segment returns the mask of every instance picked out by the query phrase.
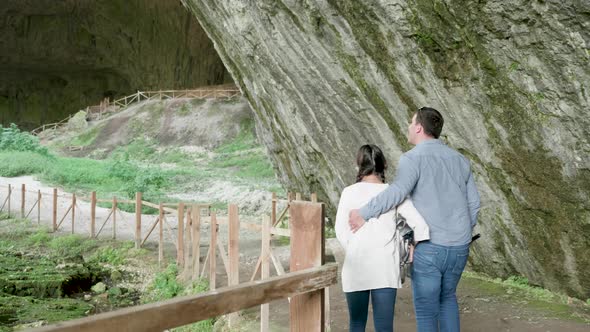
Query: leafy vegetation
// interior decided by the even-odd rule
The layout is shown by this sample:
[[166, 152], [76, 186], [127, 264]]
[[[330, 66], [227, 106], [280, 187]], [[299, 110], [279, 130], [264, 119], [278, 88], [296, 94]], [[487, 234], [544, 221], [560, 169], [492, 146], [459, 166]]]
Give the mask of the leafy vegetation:
[[48, 150], [44, 147], [39, 144], [38, 138], [28, 133], [20, 131], [15, 124], [12, 124], [8, 127], [3, 127], [0, 136], [0, 151], [28, 151], [38, 153], [44, 155], [48, 155]]
[[[169, 299], [178, 296], [182, 296], [201, 293], [207, 291], [209, 287], [207, 280], [203, 279], [200, 279], [186, 286], [178, 281], [178, 267], [174, 264], [170, 264], [166, 269], [157, 274], [154, 280], [149, 286], [146, 295], [142, 299], [142, 303], [149, 303]], [[204, 332], [212, 331], [214, 319], [208, 319], [199, 322], [174, 329], [171, 331], [184, 332]]]

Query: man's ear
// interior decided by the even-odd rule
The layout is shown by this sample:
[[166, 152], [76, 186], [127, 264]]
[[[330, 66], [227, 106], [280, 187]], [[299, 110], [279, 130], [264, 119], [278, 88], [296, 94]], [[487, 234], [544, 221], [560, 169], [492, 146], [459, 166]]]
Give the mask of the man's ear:
[[416, 124], [415, 128], [415, 132], [418, 134], [423, 132], [423, 128], [421, 124], [417, 123], [419, 124]]

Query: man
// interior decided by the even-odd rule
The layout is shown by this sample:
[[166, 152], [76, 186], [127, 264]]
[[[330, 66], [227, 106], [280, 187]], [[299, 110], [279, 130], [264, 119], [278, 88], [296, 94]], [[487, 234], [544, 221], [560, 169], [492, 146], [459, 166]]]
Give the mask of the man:
[[459, 315], [456, 294], [456, 289], [467, 260], [472, 229], [475, 225], [480, 205], [480, 201], [468, 160], [461, 154], [447, 146], [438, 139], [444, 123], [442, 115], [433, 108], [423, 107], [414, 114], [408, 129], [408, 142], [416, 146], [401, 156], [395, 178], [390, 186], [359, 210], [352, 210], [348, 219], [352, 231], [356, 232], [366, 222], [390, 210], [402, 202], [406, 196], [410, 195], [415, 206], [424, 218], [430, 229], [430, 241], [421, 242], [415, 247], [412, 270], [412, 285], [418, 332], [433, 331], [460, 331]]

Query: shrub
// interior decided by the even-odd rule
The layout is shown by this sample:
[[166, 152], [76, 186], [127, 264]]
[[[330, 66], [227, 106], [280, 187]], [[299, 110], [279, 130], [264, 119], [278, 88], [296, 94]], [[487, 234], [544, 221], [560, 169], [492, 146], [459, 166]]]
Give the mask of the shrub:
[[44, 155], [49, 155], [47, 148], [40, 145], [38, 138], [26, 132], [22, 132], [15, 124], [12, 124], [8, 127], [3, 127], [0, 133], [0, 151], [26, 151], [38, 153]]

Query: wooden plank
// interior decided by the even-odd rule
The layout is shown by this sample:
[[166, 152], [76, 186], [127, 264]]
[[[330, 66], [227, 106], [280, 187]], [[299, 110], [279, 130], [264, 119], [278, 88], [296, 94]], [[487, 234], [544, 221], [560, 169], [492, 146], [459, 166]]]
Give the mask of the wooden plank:
[[24, 219], [25, 217], [25, 209], [26, 191], [25, 184], [23, 183], [21, 187], [21, 218]]
[[182, 202], [178, 204], [178, 232], [177, 237], [178, 241], [177, 254], [177, 264], [182, 267], [184, 263], [184, 216], [185, 212], [184, 207], [184, 202], [183, 204]]
[[285, 273], [284, 269], [279, 259], [273, 254], [272, 250], [270, 250], [269, 253], [269, 255], [272, 261], [274, 266], [277, 273], [277, 275], [284, 275]]
[[160, 203], [159, 208], [159, 230], [158, 251], [159, 255], [158, 258], [158, 262], [160, 266], [162, 265], [164, 257], [163, 238], [163, 230], [164, 216], [164, 212], [162, 203]]
[[95, 237], [97, 238], [106, 224], [110, 218], [113, 212], [113, 210], [111, 209], [108, 216], [107, 217], [103, 223], [99, 230], [96, 234]]
[[290, 200], [287, 205], [283, 211], [282, 211], [280, 215], [275, 221], [272, 226], [274, 227], [278, 225], [277, 224], [281, 222], [282, 219], [286, 216], [289, 209]]
[[286, 229], [273, 227], [271, 229], [271, 234], [278, 235], [282, 236], [289, 237], [291, 236], [291, 232], [290, 229]]
[[76, 195], [74, 194], [72, 194], [72, 203], [71, 210], [72, 214], [71, 219], [71, 233], [74, 234], [75, 232], [75, 221], [76, 203]]
[[90, 230], [91, 238], [95, 237], [96, 217], [96, 192], [94, 191], [92, 192], [91, 193], [91, 210], [90, 215], [91, 213], [91, 219]]
[[311, 202], [317, 203], [317, 195], [316, 193], [312, 193], [311, 196]]
[[72, 206], [70, 206], [60, 221], [57, 225], [55, 229], [57, 230], [61, 225], [62, 223], [65, 219], [71, 210], [72, 208]]
[[117, 207], [117, 200], [115, 196], [113, 196], [112, 205], [113, 214], [112, 233], [112, 238], [115, 239], [116, 239], [116, 227], [117, 221], [116, 217]]
[[52, 217], [52, 226], [54, 233], [57, 229], [57, 196], [58, 198], [57, 190], [55, 187], [53, 190], [53, 198]]
[[256, 281], [219, 289], [196, 295], [174, 298], [170, 300], [126, 308], [79, 319], [59, 323], [31, 330], [29, 332], [94, 332], [113, 331], [136, 332], [157, 332], [244, 309], [283, 298], [324, 288], [337, 282], [338, 277], [337, 263], [331, 264], [274, 277], [261, 281]]
[[238, 206], [234, 204], [229, 204], [228, 208], [229, 228], [228, 252], [229, 266], [229, 276], [228, 281], [230, 286], [233, 285], [237, 285], [239, 282], [239, 239], [240, 225], [238, 213]]
[[[324, 223], [325, 217], [323, 204], [307, 202], [297, 200], [291, 203], [289, 211], [290, 217], [291, 241], [291, 254], [290, 271], [293, 272], [317, 266], [323, 265], [324, 261]], [[291, 331], [303, 331], [307, 332], [324, 331], [325, 326], [324, 299], [324, 291], [320, 290], [292, 297], [290, 304], [290, 313]]]
[[259, 271], [260, 271], [261, 261], [262, 263], [262, 258], [263, 257], [259, 256], [256, 264], [255, 267], [254, 271], [250, 279], [250, 281], [251, 281], [255, 280], [257, 276]]
[[[160, 205], [159, 205], [144, 201], [142, 201], [142, 203], [143, 205], [157, 209], [160, 209]], [[162, 208], [165, 212], [177, 214], [177, 210], [171, 208], [165, 207], [162, 204]]]
[[38, 196], [37, 213], [37, 218], [38, 224], [40, 224], [41, 212], [41, 206], [42, 194], [40, 190], [38, 190]]
[[222, 258], [222, 262], [224, 266], [226, 274], [227, 275], [229, 276], [229, 261], [224, 247], [221, 241], [218, 241], [217, 244], [218, 245], [217, 247], [219, 250], [220, 257]]
[[[265, 216], [263, 219], [262, 232], [261, 260], [261, 280], [269, 279], [270, 275], [269, 257], [270, 253], [270, 232], [271, 220], [269, 216]], [[261, 324], [261, 332], [269, 332], [269, 303], [261, 304], [261, 316], [260, 320]]]
[[184, 269], [182, 275], [182, 280], [190, 280], [192, 273], [192, 261], [191, 257], [192, 247], [192, 210], [190, 207], [187, 212], [187, 216], [184, 233], [185, 235], [185, 248], [188, 248], [185, 252], [184, 259]]
[[138, 249], [141, 247], [141, 234], [142, 204], [142, 193], [140, 192], [136, 192], [135, 211], [135, 248]]
[[157, 217], [155, 221], [150, 228], [147, 234], [143, 240], [141, 244], [142, 247], [144, 243], [145, 243], [155, 228], [159, 223], [160, 217]]
[[[28, 218], [31, 213], [36, 206], [37, 206], [40, 201], [39, 197], [35, 202], [30, 209], [28, 213], [26, 213], [24, 218]], [[40, 191], [39, 194], [40, 196]]]
[[192, 280], [196, 280], [199, 278], [200, 266], [200, 208], [196, 205], [192, 205], [192, 237], [193, 271], [191, 278]]
[[277, 220], [277, 197], [276, 193], [273, 192], [272, 194], [271, 211], [271, 224], [272, 226], [276, 226]]
[[216, 250], [218, 230], [217, 220], [215, 211], [211, 213], [210, 233], [210, 237], [209, 260], [209, 280], [210, 290], [214, 290], [216, 287], [216, 269], [217, 265], [216, 260]]

